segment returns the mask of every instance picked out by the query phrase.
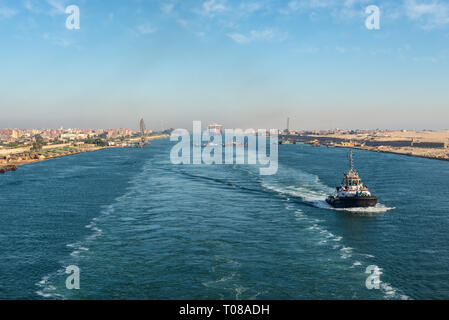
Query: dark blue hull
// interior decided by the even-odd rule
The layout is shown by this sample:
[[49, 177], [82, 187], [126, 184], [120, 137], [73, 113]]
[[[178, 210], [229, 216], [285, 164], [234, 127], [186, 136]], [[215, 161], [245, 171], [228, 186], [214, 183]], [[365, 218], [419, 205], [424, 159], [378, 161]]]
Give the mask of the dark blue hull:
[[378, 202], [378, 201], [377, 197], [373, 196], [367, 197], [339, 197], [331, 196], [326, 199], [327, 203], [336, 208], [353, 208], [360, 207], [364, 208], [369, 207], [375, 207]]

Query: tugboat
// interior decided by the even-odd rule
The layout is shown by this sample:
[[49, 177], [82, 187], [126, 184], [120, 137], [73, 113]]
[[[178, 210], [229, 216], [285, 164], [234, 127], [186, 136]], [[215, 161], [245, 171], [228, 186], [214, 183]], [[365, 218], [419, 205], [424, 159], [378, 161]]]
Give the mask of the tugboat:
[[340, 186], [336, 188], [337, 194], [329, 196], [326, 200], [327, 203], [336, 208], [349, 208], [360, 207], [364, 208], [368, 207], [372, 207], [376, 205], [378, 201], [377, 197], [373, 196], [370, 192], [367, 186], [363, 184], [356, 170], [354, 170], [353, 161], [352, 150], [350, 150], [349, 153], [350, 168], [348, 172], [344, 173], [344, 177]]

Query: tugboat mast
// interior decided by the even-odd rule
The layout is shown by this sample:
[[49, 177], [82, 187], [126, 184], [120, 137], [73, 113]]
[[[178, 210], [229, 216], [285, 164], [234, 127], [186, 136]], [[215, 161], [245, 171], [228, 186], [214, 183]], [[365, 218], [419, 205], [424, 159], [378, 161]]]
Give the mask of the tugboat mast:
[[352, 149], [350, 149], [348, 156], [349, 157], [350, 167], [350, 171], [353, 172], [353, 156]]

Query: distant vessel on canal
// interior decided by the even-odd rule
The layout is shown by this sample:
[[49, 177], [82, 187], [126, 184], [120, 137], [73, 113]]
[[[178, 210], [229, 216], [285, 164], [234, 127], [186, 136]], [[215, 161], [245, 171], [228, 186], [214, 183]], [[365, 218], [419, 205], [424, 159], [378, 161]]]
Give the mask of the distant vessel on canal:
[[0, 166], [0, 173], [3, 174], [10, 171], [16, 171], [17, 169], [18, 168], [14, 165], [7, 165], [5, 166]]

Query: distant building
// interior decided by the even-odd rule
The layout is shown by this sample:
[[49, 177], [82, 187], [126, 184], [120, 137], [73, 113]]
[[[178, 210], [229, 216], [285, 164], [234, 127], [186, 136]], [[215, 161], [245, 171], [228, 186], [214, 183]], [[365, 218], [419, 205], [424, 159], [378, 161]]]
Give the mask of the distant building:
[[78, 139], [82, 140], [88, 138], [88, 135], [86, 134], [67, 133], [62, 133], [64, 134], [61, 134], [61, 139], [66, 140], [74, 140]]

